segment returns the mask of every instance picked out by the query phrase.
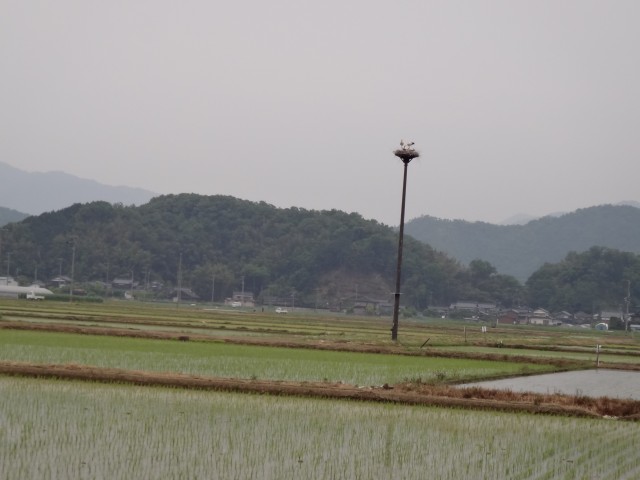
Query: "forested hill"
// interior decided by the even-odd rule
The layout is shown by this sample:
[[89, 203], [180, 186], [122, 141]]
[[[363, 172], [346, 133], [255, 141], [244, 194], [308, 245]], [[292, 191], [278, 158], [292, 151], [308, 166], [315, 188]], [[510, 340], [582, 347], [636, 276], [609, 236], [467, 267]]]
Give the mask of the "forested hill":
[[481, 222], [454, 221], [425, 216], [409, 221], [405, 227], [405, 233], [444, 252], [466, 264], [475, 259], [481, 259], [489, 262], [501, 273], [513, 276], [523, 282], [535, 271], [547, 262], [558, 262], [570, 252], [583, 252], [594, 246], [601, 246], [634, 253], [640, 253], [640, 209], [632, 206], [604, 205], [582, 209], [557, 217], [546, 217], [521, 225], [500, 226]]
[[[162, 282], [166, 287], [177, 284], [178, 268], [181, 263], [182, 286], [192, 288], [202, 299], [210, 299], [214, 285], [216, 301], [224, 298], [242, 286], [259, 298], [267, 296], [294, 297], [297, 305], [313, 305], [318, 302], [335, 306], [346, 299], [361, 298], [391, 299], [394, 290], [397, 253], [397, 231], [375, 221], [339, 211], [312, 211], [295, 208], [281, 209], [262, 202], [256, 203], [225, 196], [203, 196], [192, 194], [158, 196], [140, 207], [115, 205], [104, 202], [77, 204], [62, 210], [45, 213], [5, 227], [3, 234], [3, 251], [11, 251], [12, 271], [33, 272], [37, 265], [39, 279], [51, 278], [61, 272], [69, 276], [73, 246], [75, 241], [75, 280], [81, 282], [104, 281], [119, 277], [134, 278], [142, 282]], [[478, 301], [498, 301], [507, 305], [522, 292], [514, 278], [497, 275], [483, 264], [475, 265], [475, 270], [460, 266], [458, 262], [411, 238], [406, 238], [403, 267], [403, 304], [422, 309], [429, 303], [441, 305], [460, 299], [472, 298]]]
[[3, 207], [0, 207], [0, 228], [8, 223], [21, 221], [29, 215], [15, 210]]

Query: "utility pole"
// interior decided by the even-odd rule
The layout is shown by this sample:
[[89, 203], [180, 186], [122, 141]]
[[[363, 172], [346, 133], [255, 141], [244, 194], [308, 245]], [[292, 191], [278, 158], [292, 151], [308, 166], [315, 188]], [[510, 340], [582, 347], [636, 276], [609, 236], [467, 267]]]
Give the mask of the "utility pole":
[[111, 286], [109, 282], [110, 263], [109, 259], [107, 262], [106, 275], [106, 280], [105, 282], [107, 290], [107, 293], [110, 297], [111, 291]]
[[72, 253], [71, 276], [71, 280], [69, 296], [69, 301], [71, 304], [73, 297], [74, 281], [75, 259], [76, 245], [77, 237], [73, 236], [71, 240], [70, 240], [72, 247]]
[[178, 273], [177, 284], [178, 282], [177, 297], [177, 308], [179, 308], [181, 300], [182, 286], [182, 253], [180, 252], [179, 256]]
[[214, 302], [215, 284], [215, 273], [213, 273], [212, 276], [212, 286], [211, 301], [212, 305]]
[[629, 331], [630, 327], [629, 322], [629, 317], [630, 295], [630, 280], [627, 280], [627, 293], [625, 299], [625, 331]]

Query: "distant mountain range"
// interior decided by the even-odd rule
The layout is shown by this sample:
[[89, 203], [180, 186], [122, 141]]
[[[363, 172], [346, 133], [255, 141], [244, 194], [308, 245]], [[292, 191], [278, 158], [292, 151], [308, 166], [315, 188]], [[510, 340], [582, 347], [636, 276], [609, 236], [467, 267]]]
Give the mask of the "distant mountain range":
[[[529, 222], [537, 219], [542, 217], [535, 216], [524, 213], [520, 213], [509, 217], [503, 221], [499, 222], [499, 225], [524, 225]], [[640, 208], [640, 202], [632, 201], [623, 201], [616, 204], [617, 205], [625, 205]], [[556, 212], [552, 213], [548, 213], [545, 217], [558, 217], [566, 214], [570, 212]]]
[[497, 225], [481, 222], [471, 222], [460, 220], [446, 220], [425, 216], [409, 221], [405, 227], [405, 232], [466, 264], [475, 259], [488, 260], [500, 273], [511, 275], [524, 282], [531, 274], [545, 263], [554, 263], [563, 259], [569, 251], [582, 252], [595, 245], [640, 254], [640, 203], [625, 201], [626, 205], [605, 205], [586, 208], [556, 217], [550, 216], [531, 221], [523, 225]]
[[8, 223], [19, 222], [30, 215], [8, 208], [0, 207], [0, 227]]
[[[593, 246], [601, 246], [640, 254], [640, 202], [626, 201], [616, 205], [606, 205], [581, 209], [571, 213], [555, 213], [538, 219], [522, 214], [509, 218], [500, 225], [459, 220], [448, 220], [425, 216], [408, 221], [405, 227], [406, 233], [465, 264], [477, 259], [488, 261], [502, 274], [512, 275], [522, 282], [546, 262], [559, 262], [571, 251], [582, 252]], [[64, 209], [76, 203], [85, 203], [101, 200], [112, 204], [141, 205], [148, 203], [156, 194], [147, 190], [122, 186], [110, 186], [61, 172], [30, 173], [0, 162], [0, 227], [7, 223], [19, 221], [28, 216]]]
[[143, 189], [120, 186], [110, 186], [91, 180], [81, 178], [62, 172], [25, 172], [0, 161], [0, 206], [33, 215], [65, 208], [75, 203], [83, 203], [100, 200], [112, 203], [121, 203], [125, 205], [142, 205], [158, 194]]

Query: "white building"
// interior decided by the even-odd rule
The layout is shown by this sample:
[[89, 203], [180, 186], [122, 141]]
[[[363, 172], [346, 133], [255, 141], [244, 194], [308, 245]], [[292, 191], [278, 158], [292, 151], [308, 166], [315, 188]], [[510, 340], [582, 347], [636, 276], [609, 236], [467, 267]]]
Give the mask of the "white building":
[[537, 308], [539, 309], [534, 310], [529, 318], [529, 324], [534, 325], [552, 325], [553, 323], [551, 315], [548, 311], [542, 308]]
[[0, 283], [0, 297], [9, 298], [19, 298], [20, 295], [26, 295], [30, 293], [37, 295], [44, 296], [53, 295], [53, 292], [45, 288], [43, 288], [37, 285], [28, 286], [8, 285]]

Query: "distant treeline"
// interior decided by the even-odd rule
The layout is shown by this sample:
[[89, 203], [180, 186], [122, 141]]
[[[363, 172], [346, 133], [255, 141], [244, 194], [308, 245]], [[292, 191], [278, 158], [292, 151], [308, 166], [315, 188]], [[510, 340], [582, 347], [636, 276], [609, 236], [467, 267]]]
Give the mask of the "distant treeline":
[[[180, 285], [191, 289], [202, 299], [219, 301], [240, 290], [253, 293], [258, 302], [268, 298], [290, 298], [299, 306], [343, 307], [358, 301], [391, 300], [394, 287], [398, 238], [395, 230], [378, 222], [336, 210], [318, 211], [295, 208], [281, 209], [262, 202], [251, 202], [228, 196], [161, 195], [138, 207], [97, 202], [73, 205], [65, 209], [30, 217], [4, 227], [0, 254], [11, 274], [27, 284], [36, 276], [40, 279], [50, 279], [60, 274], [70, 276], [73, 262], [74, 280], [89, 289], [90, 282], [110, 283], [114, 278], [133, 278], [142, 287], [151, 284], [162, 285], [165, 293]], [[404, 249], [402, 299], [403, 306], [421, 311], [434, 306], [446, 305], [459, 300], [496, 303], [506, 308], [534, 301], [536, 306], [549, 306], [552, 297], [536, 290], [541, 275], [554, 279], [556, 289], [560, 281], [556, 271], [538, 274], [536, 286], [530, 282], [530, 291], [512, 276], [501, 274], [486, 259], [476, 258], [467, 266], [424, 243], [405, 236]], [[620, 300], [620, 292], [613, 287], [603, 291], [594, 291], [589, 306], [599, 297], [603, 303]], [[638, 255], [626, 255], [627, 273], [634, 272], [640, 282]], [[596, 282], [620, 282], [616, 272], [596, 276], [595, 288], [602, 286]], [[553, 296], [554, 307], [566, 305]], [[582, 305], [572, 299], [572, 308]]]

